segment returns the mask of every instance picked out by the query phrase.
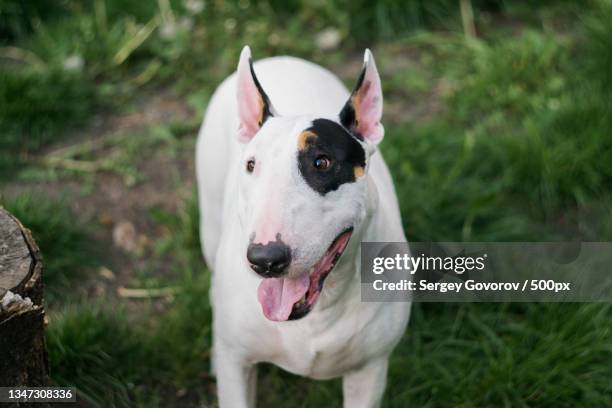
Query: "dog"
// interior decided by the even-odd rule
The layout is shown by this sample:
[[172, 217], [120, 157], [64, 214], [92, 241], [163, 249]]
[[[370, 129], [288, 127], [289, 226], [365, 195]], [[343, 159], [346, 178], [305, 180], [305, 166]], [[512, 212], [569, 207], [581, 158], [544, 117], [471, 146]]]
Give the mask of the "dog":
[[362, 69], [352, 94], [330, 71], [308, 61], [291, 57], [274, 57], [252, 63], [250, 47], [246, 46], [241, 52], [237, 70], [216, 89], [209, 103], [197, 141], [196, 164], [204, 259], [212, 271], [211, 300], [213, 307], [213, 349], [212, 366], [217, 378], [219, 405], [223, 407], [253, 407], [256, 399], [256, 363], [270, 362], [292, 373], [316, 379], [343, 378], [343, 398], [345, 407], [374, 407], [379, 405], [384, 392], [389, 356], [405, 331], [410, 313], [410, 303], [360, 302], [360, 245], [361, 241], [388, 242], [405, 242], [397, 199], [389, 171], [377, 146], [384, 136], [384, 129], [381, 123], [383, 100], [380, 78], [371, 52], [366, 49]]

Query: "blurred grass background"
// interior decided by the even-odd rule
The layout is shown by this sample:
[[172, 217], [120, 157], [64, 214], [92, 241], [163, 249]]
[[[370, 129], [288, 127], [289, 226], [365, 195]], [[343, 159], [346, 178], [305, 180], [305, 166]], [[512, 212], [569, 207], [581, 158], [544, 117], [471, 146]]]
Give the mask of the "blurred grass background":
[[[394, 177], [408, 239], [415, 241], [611, 240], [612, 236], [612, 4], [609, 0], [569, 1], [471, 0], [344, 1], [64, 0], [55, 2], [0, 0], [0, 201], [32, 230], [45, 256], [45, 283], [49, 316], [48, 341], [52, 380], [58, 385], [75, 386], [89, 406], [215, 406], [214, 379], [209, 377], [210, 315], [207, 273], [200, 256], [192, 161], [195, 136], [208, 99], [215, 86], [234, 69], [241, 46], [250, 44], [256, 59], [281, 53], [305, 57], [334, 70], [350, 87], [357, 76], [363, 47], [372, 47], [384, 81], [386, 138], [381, 146]], [[408, 331], [392, 358], [384, 406], [612, 406], [612, 310], [609, 304], [416, 304]], [[260, 406], [341, 406], [340, 381], [314, 383], [266, 366], [260, 370]], [[476, 35], [467, 35], [460, 3], [473, 12]]]

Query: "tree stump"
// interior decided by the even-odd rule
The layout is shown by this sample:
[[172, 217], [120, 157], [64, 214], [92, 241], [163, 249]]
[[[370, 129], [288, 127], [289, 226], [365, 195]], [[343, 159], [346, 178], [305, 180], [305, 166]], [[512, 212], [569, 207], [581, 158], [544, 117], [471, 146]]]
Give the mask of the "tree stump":
[[45, 314], [42, 302], [43, 296], [42, 273], [42, 258], [39, 250], [30, 233], [20, 222], [0, 206], [0, 386], [20, 386], [39, 387], [48, 385], [48, 363], [44, 332], [45, 322]]

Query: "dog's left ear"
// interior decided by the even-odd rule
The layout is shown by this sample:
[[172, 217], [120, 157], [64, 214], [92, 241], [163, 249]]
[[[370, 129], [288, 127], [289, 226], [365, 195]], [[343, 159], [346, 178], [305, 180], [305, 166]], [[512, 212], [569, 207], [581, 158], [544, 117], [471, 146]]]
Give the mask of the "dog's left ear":
[[356, 86], [348, 100], [339, 115], [341, 124], [354, 134], [375, 145], [381, 141], [384, 135], [384, 128], [380, 121], [382, 116], [383, 102], [383, 97], [380, 79], [373, 56], [369, 49], [366, 49], [364, 56], [364, 64]]
[[255, 74], [253, 67], [250, 48], [246, 45], [240, 54], [240, 58], [237, 70], [237, 89], [238, 111], [240, 123], [239, 130], [239, 140], [244, 143], [249, 142], [259, 130], [264, 123], [269, 117], [274, 116], [274, 110], [267, 95], [263, 90]]

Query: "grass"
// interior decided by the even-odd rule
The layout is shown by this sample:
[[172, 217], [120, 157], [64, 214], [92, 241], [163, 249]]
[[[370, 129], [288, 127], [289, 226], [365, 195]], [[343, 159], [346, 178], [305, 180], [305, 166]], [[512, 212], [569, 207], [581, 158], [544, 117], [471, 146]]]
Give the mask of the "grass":
[[0, 178], [6, 179], [21, 165], [27, 162], [33, 152], [58, 139], [58, 134], [65, 129], [83, 124], [91, 115], [96, 104], [95, 94], [79, 75], [52, 70], [41, 73], [31, 70], [21, 71], [7, 70], [0, 68], [0, 106], [0, 131], [3, 136], [0, 140]]
[[81, 303], [63, 307], [61, 311], [52, 315], [47, 337], [52, 380], [55, 384], [75, 386], [80, 396], [93, 407], [129, 407], [139, 404], [147, 406], [172, 406], [177, 398], [173, 393], [182, 388], [192, 389], [199, 399], [211, 399], [200, 387], [208, 382], [211, 319], [211, 311], [207, 300], [209, 276], [201, 270], [182, 276], [183, 289], [175, 296], [172, 309], [161, 317], [151, 311], [140, 317], [139, 325], [134, 325], [125, 310], [112, 305]]
[[[447, 68], [439, 73], [452, 86], [445, 96], [446, 108], [435, 120], [403, 125], [390, 129], [382, 147], [401, 194], [410, 191], [411, 200], [400, 200], [409, 238], [413, 240], [440, 240], [449, 239], [478, 241], [582, 239], [587, 240], [610, 239], [610, 225], [606, 222], [596, 225], [579, 223], [580, 214], [593, 211], [602, 219], [609, 219], [612, 181], [612, 162], [601, 157], [612, 158], [612, 140], [609, 136], [612, 120], [608, 95], [598, 87], [600, 78], [589, 74], [579, 61], [598, 61], [600, 51], [575, 51], [566, 38], [529, 30], [521, 35], [492, 42], [458, 45], [447, 57]], [[587, 26], [585, 36], [598, 44], [601, 40], [591, 26]], [[598, 69], [603, 73], [610, 71], [606, 59]]]
[[609, 371], [607, 364], [611, 356], [609, 327], [611, 323], [610, 306], [562, 304], [517, 305], [465, 304], [459, 305], [417, 305], [414, 310], [412, 324], [420, 329], [410, 331], [400, 345], [390, 368], [390, 376], [397, 380], [391, 382], [387, 396], [388, 406], [401, 406], [406, 400], [418, 406], [576, 406], [605, 406], [610, 404], [610, 386], [601, 375]]
[[56, 384], [69, 384], [78, 387], [79, 395], [95, 406], [129, 406], [134, 388], [134, 381], [142, 382], [146, 369], [142, 365], [144, 354], [141, 340], [128, 324], [125, 314], [120, 312], [109, 313], [98, 306], [71, 307], [52, 317], [47, 337], [51, 375]]
[[[567, 2], [522, 3], [474, 1], [476, 20], [484, 35], [477, 39], [463, 39], [455, 1], [364, 2], [303, 4], [298, 2], [208, 2], [199, 14], [185, 2], [126, 2], [97, 0], [92, 2], [70, 1], [54, 8], [30, 8], [36, 19], [21, 18], [26, 10], [14, 1], [0, 13], [0, 32], [8, 33], [9, 45], [34, 53], [23, 60], [0, 66], [10, 74], [0, 78], [0, 129], [4, 129], [0, 149], [0, 170], [9, 178], [33, 170], [41, 148], [72, 132], [102, 108], [118, 111], [132, 100], [131, 94], [143, 88], [170, 84], [201, 111], [214, 85], [234, 68], [238, 48], [248, 41], [258, 56], [285, 53], [304, 56], [327, 65], [344, 60], [355, 49], [378, 39], [374, 47], [381, 70], [407, 55], [411, 66], [383, 79], [388, 103], [399, 103], [407, 114], [386, 125], [387, 133], [382, 148], [394, 176], [406, 232], [412, 241], [447, 240], [483, 241], [610, 240], [612, 236], [612, 110], [609, 95], [612, 88], [612, 6], [606, 1], [590, 1], [584, 11]], [[152, 304], [133, 313], [127, 305], [62, 297], [63, 290], [96, 266], [94, 246], [102, 246], [64, 203], [28, 196], [2, 201], [32, 231], [45, 256], [45, 281], [50, 310], [48, 345], [52, 379], [56, 384], [75, 386], [91, 406], [175, 406], [179, 401], [214, 403], [213, 380], [208, 376], [211, 321], [208, 299], [209, 277], [200, 258], [197, 203], [192, 193], [175, 212], [150, 207], [151, 221], [166, 231], [147, 256], [140, 283], [179, 287], [170, 308], [160, 313]], [[409, 329], [391, 359], [388, 386], [383, 406], [607, 406], [612, 405], [612, 311], [609, 304], [415, 304]], [[141, 136], [109, 138], [107, 149], [118, 152], [111, 161], [84, 150], [68, 158], [92, 162], [102, 171], [122, 177], [127, 186], [141, 181], [135, 159], [157, 149], [170, 156], [179, 149], [177, 140], [196, 132], [192, 123], [148, 127]], [[340, 380], [317, 382], [292, 376], [270, 365], [260, 368], [259, 406], [341, 406]], [[321, 51], [314, 37], [302, 35], [331, 27], [339, 30], [341, 50]], [[432, 89], [437, 89], [440, 108], [430, 117], [411, 114], [409, 107], [431, 97]], [[173, 273], [153, 278], [149, 270], [170, 259]], [[497, 21], [522, 21], [518, 31]]]
[[[252, 2], [239, 1], [217, 2], [192, 1], [122, 2], [115, 0], [69, 0], [61, 3], [44, 5], [28, 1], [4, 0], [0, 9], [0, 31], [6, 40], [0, 42], [0, 70], [0, 130], [5, 136], [0, 143], [0, 175], [8, 177], [31, 159], [41, 147], [76, 129], [100, 110], [120, 110], [130, 103], [134, 91], [152, 84], [176, 83], [183, 93], [192, 93], [195, 88], [208, 93], [235, 65], [234, 49], [226, 44], [250, 44], [256, 55], [289, 53], [327, 61], [339, 58], [340, 53], [319, 49], [314, 36], [302, 36], [303, 31], [319, 32], [327, 28], [336, 29], [342, 41], [349, 45], [367, 45], [377, 37], [387, 39], [446, 21], [458, 22], [458, 7], [453, 0], [360, 2], [347, 6], [338, 2], [318, 3], [281, 2], [272, 0]], [[479, 9], [499, 9], [504, 3], [500, 0], [478, 2]], [[19, 155], [5, 153], [19, 151]]]

